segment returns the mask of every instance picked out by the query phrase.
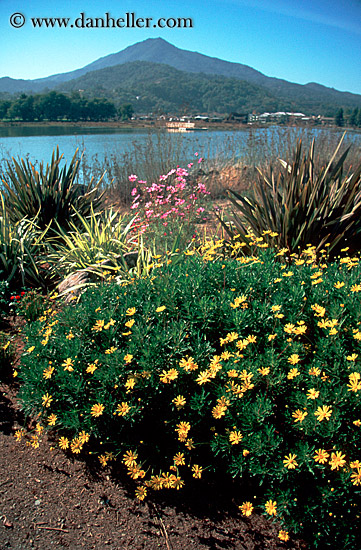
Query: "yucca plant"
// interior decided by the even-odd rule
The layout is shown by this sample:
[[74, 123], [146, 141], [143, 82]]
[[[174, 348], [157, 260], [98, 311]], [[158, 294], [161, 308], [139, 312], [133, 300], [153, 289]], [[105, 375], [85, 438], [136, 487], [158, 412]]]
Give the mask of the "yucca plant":
[[342, 144], [343, 136], [329, 162], [317, 171], [315, 153], [315, 139], [311, 144], [307, 154], [302, 154], [302, 143], [298, 142], [292, 164], [280, 160], [281, 168], [278, 172], [271, 166], [268, 174], [258, 168], [259, 178], [254, 184], [253, 196], [245, 197], [234, 191], [227, 191], [234, 207], [232, 224], [221, 220], [223, 227], [230, 236], [240, 235], [247, 246], [242, 250], [250, 250], [253, 237], [262, 238], [267, 241], [269, 232], [277, 233], [276, 241], [279, 246], [294, 252], [310, 243], [319, 250], [329, 242], [329, 251], [336, 254], [342, 246], [349, 246], [354, 251], [360, 249], [361, 215], [361, 164], [351, 173], [350, 169], [345, 173], [345, 160], [350, 148], [346, 149], [337, 161], [335, 160]]
[[95, 210], [100, 208], [104, 193], [100, 191], [101, 178], [96, 184], [93, 178], [86, 184], [77, 184], [77, 177], [79, 169], [78, 149], [75, 153], [69, 165], [60, 166], [63, 156], [59, 154], [58, 146], [52, 153], [51, 163], [45, 166], [41, 161], [38, 171], [28, 159], [13, 160], [7, 162], [7, 169], [2, 173], [1, 178], [4, 188], [4, 194], [6, 207], [12, 222], [16, 223], [25, 217], [29, 219], [37, 218], [37, 224], [40, 229], [44, 229], [50, 225], [54, 227], [55, 220], [61, 227], [66, 228], [74, 217], [73, 206], [83, 216], [87, 216], [90, 212], [91, 204]]
[[7, 281], [12, 287], [23, 286], [27, 283], [38, 287], [46, 285], [45, 274], [41, 267], [45, 257], [44, 238], [48, 228], [41, 232], [36, 224], [36, 220], [29, 220], [25, 218], [13, 223], [6, 208], [3, 195], [0, 191], [0, 266], [1, 278]]

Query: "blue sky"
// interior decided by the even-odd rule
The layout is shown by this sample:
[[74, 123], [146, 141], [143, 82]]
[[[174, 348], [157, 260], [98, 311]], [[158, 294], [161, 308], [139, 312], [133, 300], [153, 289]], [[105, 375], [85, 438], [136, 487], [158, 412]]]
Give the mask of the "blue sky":
[[[0, 75], [27, 79], [44, 77], [56, 73], [70, 71], [81, 67], [101, 57], [121, 50], [134, 43], [159, 36], [180, 48], [198, 52], [230, 61], [246, 64], [268, 75], [299, 83], [315, 82], [341, 90], [361, 93], [361, 0], [185, 0], [181, 2], [170, 0], [88, 0], [65, 2], [46, 0], [0, 0]], [[135, 12], [137, 17], [151, 17], [155, 20], [161, 17], [190, 17], [193, 21], [193, 28], [173, 29], [93, 29], [65, 28], [59, 29], [33, 28], [29, 19], [35, 17], [70, 17], [73, 21], [83, 11], [86, 17], [102, 17], [108, 11], [113, 18], [123, 17], [126, 12]], [[22, 13], [27, 20], [22, 28], [12, 28], [8, 20], [13, 13]]]

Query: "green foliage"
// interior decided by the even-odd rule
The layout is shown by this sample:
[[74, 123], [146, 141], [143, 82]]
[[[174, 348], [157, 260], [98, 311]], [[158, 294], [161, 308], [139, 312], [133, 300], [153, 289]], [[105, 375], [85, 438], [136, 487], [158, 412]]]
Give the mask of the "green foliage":
[[[342, 246], [350, 246], [355, 250], [360, 250], [361, 176], [361, 163], [350, 173], [345, 173], [344, 165], [348, 149], [335, 161], [336, 157], [342, 142], [342, 138], [329, 162], [318, 171], [315, 166], [315, 150], [313, 141], [307, 154], [302, 154], [301, 140], [298, 143], [292, 164], [282, 161], [282, 169], [276, 172], [271, 164], [268, 174], [259, 169], [259, 180], [255, 182], [253, 196], [245, 197], [233, 191], [228, 192], [235, 209], [233, 224], [222, 223], [230, 236], [239, 234], [248, 245], [254, 237], [267, 239], [267, 231], [278, 233], [277, 244], [287, 248], [290, 252], [294, 252], [310, 243], [321, 249], [327, 241], [335, 254]], [[255, 235], [247, 234], [251, 231]]]
[[92, 208], [96, 209], [101, 207], [103, 194], [100, 190], [101, 179], [95, 184], [92, 178], [88, 184], [81, 185], [76, 182], [79, 169], [79, 160], [77, 160], [77, 150], [67, 169], [66, 163], [61, 169], [62, 156], [59, 152], [59, 148], [53, 151], [51, 162], [44, 167], [42, 161], [38, 171], [28, 159], [18, 161], [12, 158], [12, 164], [7, 162], [7, 168], [1, 176], [4, 186], [4, 198], [9, 218], [13, 223], [17, 223], [25, 217], [35, 220], [38, 227], [42, 230], [54, 224], [55, 220], [61, 227], [66, 228], [72, 219], [75, 219], [73, 207], [83, 216], [87, 216]]
[[[69, 92], [82, 88], [90, 98], [97, 94], [100, 81], [105, 96], [118, 104], [132, 103], [137, 112], [182, 112], [186, 104], [188, 112], [210, 112], [229, 113], [233, 111], [244, 112], [251, 112], [255, 109], [278, 110], [282, 108], [290, 109], [292, 104], [288, 99], [275, 97], [273, 93], [265, 88], [244, 80], [211, 74], [201, 74], [180, 71], [168, 65], [143, 61], [131, 62], [90, 72], [76, 79], [62, 84], [62, 89]], [[139, 97], [134, 106], [134, 96]]]
[[[133, 229], [134, 218], [123, 217], [111, 209], [96, 214], [91, 207], [90, 215], [85, 218], [76, 211], [77, 223], [71, 222], [66, 232], [59, 227], [54, 238], [48, 240], [48, 251], [47, 259], [54, 271], [60, 278], [76, 272], [87, 272], [94, 279], [99, 281], [110, 275], [120, 277], [129, 276], [130, 268], [137, 264], [137, 259], [130, 262], [129, 258], [132, 254], [141, 258], [142, 254], [139, 240]], [[147, 255], [143, 249], [144, 258]]]
[[119, 107], [118, 112], [119, 115], [122, 121], [131, 119], [134, 113], [134, 110], [131, 104], [124, 104]]
[[[82, 98], [78, 93], [74, 93], [71, 97], [55, 91], [44, 94], [32, 95], [21, 94], [20, 97], [12, 101], [4, 101], [0, 102], [0, 119], [4, 119], [28, 121], [44, 120], [53, 121], [61, 120], [80, 121], [104, 121], [115, 117], [117, 113], [114, 104], [105, 98], [100, 98], [96, 97], [92, 99]], [[128, 106], [126, 113], [130, 112], [132, 106]]]
[[2, 275], [1, 270], [0, 273], [0, 326], [1, 324], [1, 318], [8, 312], [9, 296], [9, 284], [7, 280], [1, 279]]
[[12, 287], [23, 286], [26, 284], [32, 284], [36, 286], [42, 286], [46, 278], [41, 268], [41, 264], [44, 251], [43, 246], [43, 242], [45, 231], [41, 232], [33, 221], [24, 218], [13, 223], [10, 218], [9, 210], [5, 207], [4, 196], [0, 193], [0, 267], [1, 275]]
[[0, 379], [2, 379], [11, 372], [10, 370], [12, 363], [14, 359], [14, 355], [15, 351], [9, 335], [5, 332], [0, 330]]
[[[150, 185], [144, 180], [139, 181], [135, 174], [129, 175], [129, 180], [135, 182], [131, 193], [133, 200], [130, 208], [136, 213], [135, 225], [147, 244], [151, 243], [152, 247], [159, 252], [177, 248], [185, 250], [196, 236], [196, 226], [201, 222], [207, 220], [207, 215], [204, 207], [206, 198], [210, 194], [207, 190], [206, 186], [190, 173], [191, 163], [187, 170], [180, 167], [175, 168], [160, 176], [158, 184], [154, 182]], [[203, 159], [198, 159], [197, 167]]]
[[22, 291], [20, 295], [12, 296], [12, 307], [14, 314], [23, 317], [27, 322], [32, 322], [36, 320], [42, 315], [49, 305], [46, 298], [40, 294], [37, 290], [31, 289], [26, 291]]
[[[27, 327], [25, 349], [19, 374], [23, 407], [27, 414], [41, 414], [43, 427], [54, 426], [57, 443], [71, 454], [95, 452], [104, 466], [116, 458], [126, 466], [129, 476], [136, 481], [138, 498], [143, 498], [147, 490], [178, 488], [200, 477], [210, 480], [214, 473], [239, 478], [241, 486], [234, 499], [250, 498], [253, 506], [263, 511], [270, 500], [276, 503], [276, 519], [318, 547], [356, 549], [360, 530], [358, 516], [361, 499], [360, 431], [361, 427], [361, 307], [361, 268], [358, 258], [345, 257], [333, 264], [317, 263], [315, 248], [310, 246], [290, 263], [282, 262], [283, 253], [261, 248], [257, 257], [217, 259], [224, 242], [205, 244], [201, 255], [189, 252], [176, 262], [167, 257], [160, 259], [149, 276], [121, 286], [113, 283], [87, 289], [78, 304], [55, 311], [47, 310], [43, 318]], [[39, 435], [31, 443], [37, 446]]]
[[348, 122], [351, 126], [357, 126], [358, 122], [358, 118], [359, 110], [356, 106], [356, 108], [354, 108], [350, 114]]
[[337, 112], [335, 116], [335, 124], [338, 126], [344, 126], [344, 113], [342, 108], [340, 108]]
[[[75, 79], [62, 83], [58, 88], [68, 92], [84, 90], [83, 94], [92, 97], [99, 94], [99, 88], [104, 96], [118, 104], [132, 103], [138, 112], [164, 112], [184, 114], [185, 107], [188, 112], [215, 112], [228, 114], [232, 112], [245, 113], [272, 111], [299, 111], [312, 115], [316, 113], [328, 116], [332, 116], [337, 108], [360, 106], [361, 98], [356, 94], [346, 94], [314, 84], [303, 86], [275, 79], [268, 79], [261, 75], [255, 75], [252, 80], [235, 66], [232, 73], [219, 66], [205, 66], [201, 67], [198, 58], [194, 63], [193, 69], [189, 71], [189, 66], [184, 66], [184, 59], [178, 59], [177, 66], [186, 70], [178, 70], [171, 65], [175, 60], [173, 51], [171, 64], [155, 63], [148, 61], [134, 61], [89, 72]], [[138, 97], [135, 104], [134, 97]]]

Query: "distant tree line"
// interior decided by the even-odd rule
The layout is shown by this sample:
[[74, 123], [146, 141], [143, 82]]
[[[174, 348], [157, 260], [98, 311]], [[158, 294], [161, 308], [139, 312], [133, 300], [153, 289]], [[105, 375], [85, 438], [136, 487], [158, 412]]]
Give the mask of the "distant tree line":
[[335, 118], [335, 124], [340, 127], [344, 126], [361, 127], [361, 108], [348, 109], [345, 113], [344, 108], [340, 108], [336, 113]]
[[74, 93], [70, 96], [54, 91], [48, 93], [35, 95], [22, 94], [17, 99], [0, 101], [0, 120], [40, 121], [44, 120], [51, 121], [65, 120], [72, 121], [103, 121], [114, 119], [129, 120], [133, 115], [134, 111], [131, 104], [123, 104], [116, 108], [113, 102], [105, 98], [84, 98], [78, 93]]

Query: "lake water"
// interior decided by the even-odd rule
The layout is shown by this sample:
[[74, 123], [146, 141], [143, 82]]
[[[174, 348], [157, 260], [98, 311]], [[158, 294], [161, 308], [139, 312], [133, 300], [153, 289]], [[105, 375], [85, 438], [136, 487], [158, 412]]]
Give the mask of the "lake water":
[[[285, 155], [291, 144], [295, 144], [297, 138], [301, 137], [306, 145], [315, 136], [317, 140], [329, 143], [333, 148], [344, 131], [321, 128], [294, 128], [273, 126], [265, 128], [244, 128], [234, 131], [199, 131], [171, 134], [164, 130], [134, 129], [62, 126], [42, 126], [20, 127], [13, 127], [0, 127], [0, 159], [15, 157], [27, 157], [33, 162], [42, 161], [49, 162], [54, 148], [58, 145], [60, 152], [64, 154], [64, 159], [69, 162], [77, 148], [86, 155], [88, 161], [96, 156], [100, 162], [106, 157], [114, 156], [120, 158], [125, 154], [134, 155], [143, 148], [149, 146], [149, 139], [154, 143], [154, 151], [181, 150], [185, 162], [193, 160], [196, 150], [200, 155], [210, 158], [218, 155], [234, 157], [248, 164], [255, 164], [265, 158]], [[361, 132], [348, 131], [344, 143], [350, 143], [361, 150]]]

